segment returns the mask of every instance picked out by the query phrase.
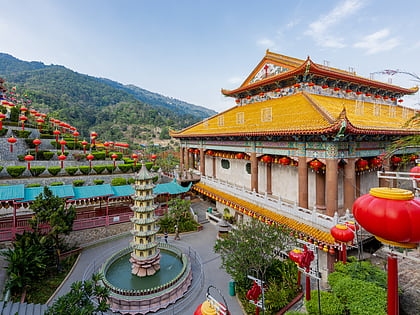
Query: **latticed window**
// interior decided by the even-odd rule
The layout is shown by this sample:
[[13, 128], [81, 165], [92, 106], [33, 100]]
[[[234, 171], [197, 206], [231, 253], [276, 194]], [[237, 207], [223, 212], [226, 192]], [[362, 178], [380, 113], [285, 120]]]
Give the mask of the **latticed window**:
[[267, 122], [272, 121], [272, 108], [270, 107], [266, 107], [268, 108], [262, 108], [261, 111], [261, 121], [263, 122]]
[[236, 123], [239, 124], [244, 124], [244, 112], [238, 112], [236, 115]]
[[222, 159], [221, 161], [221, 165], [223, 169], [229, 169], [230, 167], [230, 161], [225, 159]]
[[224, 116], [222, 115], [218, 117], [218, 125], [220, 126], [224, 126]]

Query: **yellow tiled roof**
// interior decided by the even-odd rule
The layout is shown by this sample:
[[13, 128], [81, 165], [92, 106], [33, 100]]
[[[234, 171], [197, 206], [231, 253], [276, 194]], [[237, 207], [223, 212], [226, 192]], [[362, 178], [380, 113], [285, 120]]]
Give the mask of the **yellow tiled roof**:
[[228, 110], [189, 127], [179, 132], [172, 132], [172, 136], [206, 136], [247, 134], [304, 133], [323, 132], [340, 122], [340, 116], [344, 108], [348, 120], [353, 127], [362, 130], [393, 131], [399, 132], [414, 131], [420, 132], [420, 128], [408, 130], [403, 124], [415, 114], [415, 110], [401, 106], [377, 104], [367, 102], [356, 104], [355, 100], [346, 99], [328, 96], [304, 93], [300, 93], [292, 95], [234, 107]]
[[237, 106], [192, 126], [187, 128], [180, 132], [172, 135], [211, 135], [226, 134], [249, 133], [288, 131], [302, 131], [321, 130], [332, 126], [312, 105], [302, 94], [293, 95], [249, 104], [242, 106]]
[[208, 192], [212, 196], [221, 198], [247, 210], [262, 216], [266, 219], [268, 219], [274, 222], [288, 227], [296, 231], [301, 232], [312, 238], [319, 241], [331, 245], [336, 243], [333, 237], [330, 233], [325, 232], [301, 222], [276, 213], [231, 195], [208, 186], [204, 184], [199, 182], [194, 185], [192, 188], [200, 192]]
[[[400, 106], [379, 104], [375, 104], [371, 102], [365, 102], [362, 104], [356, 105], [356, 100], [342, 99], [320, 95], [312, 94], [308, 96], [322, 109], [334, 117], [337, 117], [344, 108], [346, 109], [346, 116], [349, 121], [354, 127], [362, 129], [387, 130], [405, 130], [408, 128], [404, 126], [408, 119], [414, 116], [416, 112], [414, 109]], [[416, 129], [420, 132], [420, 127]]]

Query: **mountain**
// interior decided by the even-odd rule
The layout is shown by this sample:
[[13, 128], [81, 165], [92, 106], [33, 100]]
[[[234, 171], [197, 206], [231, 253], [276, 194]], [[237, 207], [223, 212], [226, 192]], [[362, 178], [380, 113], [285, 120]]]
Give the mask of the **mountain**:
[[94, 129], [105, 141], [123, 141], [143, 143], [167, 133], [167, 129], [181, 129], [216, 113], [215, 111], [145, 90], [133, 85], [124, 85], [108, 79], [95, 77], [78, 73], [60, 65], [46, 65], [41, 62], [29, 62], [20, 60], [10, 55], [0, 53], [0, 76], [5, 80], [7, 89], [16, 86], [19, 94], [26, 94], [32, 102], [32, 106], [37, 110], [75, 126], [85, 138]]

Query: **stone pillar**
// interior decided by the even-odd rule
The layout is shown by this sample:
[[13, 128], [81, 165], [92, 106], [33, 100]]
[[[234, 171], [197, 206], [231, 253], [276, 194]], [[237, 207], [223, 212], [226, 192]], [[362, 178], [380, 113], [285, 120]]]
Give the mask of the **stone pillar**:
[[305, 156], [302, 156], [298, 157], [298, 204], [299, 206], [307, 209], [308, 207], [308, 169]]
[[185, 148], [186, 160], [185, 166], [186, 170], [187, 172], [190, 167], [190, 153], [188, 148]]
[[349, 209], [351, 212], [353, 203], [356, 197], [356, 183], [355, 162], [355, 158], [348, 158], [347, 160], [347, 164], [345, 164], [344, 169], [344, 210], [345, 210]]
[[212, 159], [212, 176], [215, 180], [216, 178], [216, 157], [213, 156]]
[[180, 149], [180, 170], [182, 173], [184, 166], [184, 147], [181, 146]]
[[323, 212], [326, 210], [325, 201], [325, 174], [321, 172], [316, 172], [316, 209]]
[[272, 163], [267, 163], [266, 168], [266, 193], [268, 194], [272, 194]]
[[334, 214], [338, 209], [338, 160], [334, 158], [326, 160], [326, 214], [330, 216], [334, 216]]
[[255, 152], [251, 152], [250, 154], [251, 170], [251, 188], [252, 192], [254, 189], [257, 193], [258, 191], [258, 160]]
[[205, 157], [204, 150], [205, 152], [204, 148], [201, 148], [200, 151], [200, 172], [202, 176], [205, 176]]
[[360, 174], [356, 174], [356, 188], [355, 197], [357, 198], [361, 196], [360, 185], [361, 176]]
[[193, 152], [191, 152], [191, 167], [192, 169], [196, 169], [197, 165], [196, 162], [196, 154]]

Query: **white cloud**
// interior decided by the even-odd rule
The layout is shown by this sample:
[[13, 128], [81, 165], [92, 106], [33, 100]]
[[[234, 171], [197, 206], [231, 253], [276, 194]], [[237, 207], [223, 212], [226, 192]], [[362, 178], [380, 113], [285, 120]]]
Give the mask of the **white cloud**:
[[257, 43], [258, 46], [263, 46], [265, 48], [273, 48], [275, 46], [275, 42], [273, 40], [265, 38], [263, 38], [257, 41]]
[[341, 38], [336, 35], [331, 34], [330, 30], [332, 30], [334, 26], [340, 24], [342, 20], [353, 14], [363, 7], [364, 3], [362, 0], [346, 0], [340, 3], [335, 7], [328, 13], [317, 20], [313, 22], [309, 25], [309, 29], [305, 31], [305, 35], [312, 37], [318, 45], [325, 47], [334, 48], [342, 48], [346, 46], [343, 42], [343, 38]]
[[395, 37], [390, 38], [390, 33], [389, 29], [385, 28], [381, 30], [366, 36], [360, 41], [354, 44], [354, 47], [366, 49], [366, 54], [374, 54], [379, 52], [391, 50], [399, 45], [400, 43], [399, 39]]
[[241, 77], [232, 77], [228, 79], [228, 83], [233, 85], [235, 84], [239, 84], [243, 82], [245, 80]]

